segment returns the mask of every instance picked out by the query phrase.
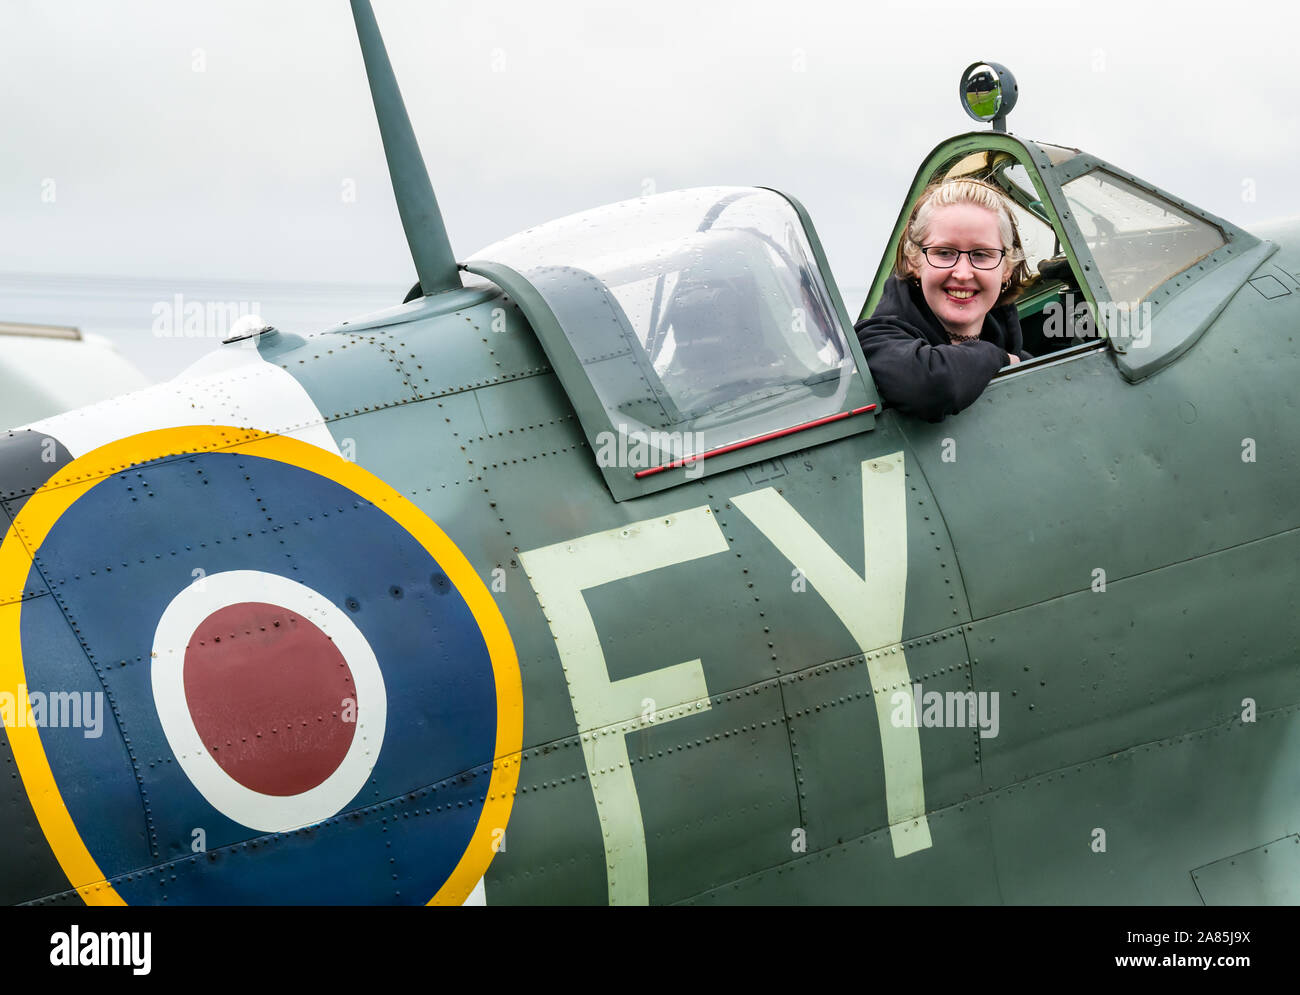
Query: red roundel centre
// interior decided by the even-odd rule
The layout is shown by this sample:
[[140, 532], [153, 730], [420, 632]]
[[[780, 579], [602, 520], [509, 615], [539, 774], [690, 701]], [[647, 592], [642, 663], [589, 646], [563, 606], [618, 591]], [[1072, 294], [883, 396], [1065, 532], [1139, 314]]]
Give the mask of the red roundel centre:
[[353, 675], [337, 646], [320, 628], [298, 614], [268, 603], [239, 603], [214, 611], [197, 627], [186, 650], [183, 673], [185, 695], [196, 730], [214, 760], [232, 778], [249, 789], [273, 796], [294, 796], [319, 785], [340, 766], [353, 740], [358, 704]]

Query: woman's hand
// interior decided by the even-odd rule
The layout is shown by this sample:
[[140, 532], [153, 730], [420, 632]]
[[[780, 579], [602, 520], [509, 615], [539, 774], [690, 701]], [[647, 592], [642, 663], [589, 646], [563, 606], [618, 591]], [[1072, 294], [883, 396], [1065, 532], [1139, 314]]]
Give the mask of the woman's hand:
[[1018, 356], [1008, 353], [1008, 358], [1009, 362], [1008, 365], [1012, 365], [1020, 363], [1021, 361]]

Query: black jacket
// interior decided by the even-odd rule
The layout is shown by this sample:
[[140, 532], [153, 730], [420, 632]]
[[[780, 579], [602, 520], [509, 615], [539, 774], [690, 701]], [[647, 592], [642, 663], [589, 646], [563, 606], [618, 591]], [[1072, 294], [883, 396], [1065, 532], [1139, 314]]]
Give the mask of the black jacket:
[[854, 325], [872, 377], [885, 402], [902, 412], [935, 422], [972, 404], [999, 369], [1008, 364], [1007, 353], [1013, 353], [1023, 360], [1033, 358], [1023, 350], [1022, 333], [1014, 303], [994, 308], [986, 316], [979, 341], [951, 345], [946, 331], [927, 304], [919, 286], [891, 275], [875, 313]]

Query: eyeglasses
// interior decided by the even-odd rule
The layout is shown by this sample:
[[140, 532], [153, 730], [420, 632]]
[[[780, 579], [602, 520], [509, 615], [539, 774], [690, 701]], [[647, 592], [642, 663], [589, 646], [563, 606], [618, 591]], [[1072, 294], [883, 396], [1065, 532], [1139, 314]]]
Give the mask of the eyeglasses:
[[991, 270], [997, 268], [1005, 256], [1005, 250], [1001, 249], [978, 248], [971, 250], [958, 250], [952, 247], [942, 246], [922, 246], [921, 251], [932, 266], [943, 269], [953, 268], [963, 253], [969, 256], [972, 267], [982, 270]]

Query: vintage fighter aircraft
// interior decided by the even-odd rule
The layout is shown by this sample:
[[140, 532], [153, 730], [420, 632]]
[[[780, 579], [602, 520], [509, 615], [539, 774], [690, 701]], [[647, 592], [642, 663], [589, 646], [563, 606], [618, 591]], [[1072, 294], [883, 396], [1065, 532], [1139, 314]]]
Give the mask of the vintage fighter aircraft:
[[[5, 536], [0, 552], [0, 707], [6, 728], [1, 899], [13, 903], [1032, 903], [1296, 902], [1300, 885], [1300, 631], [1297, 391], [1300, 374], [1300, 224], [1251, 234], [1082, 151], [984, 129], [943, 141], [920, 166], [862, 314], [872, 311], [913, 199], [937, 177], [972, 174], [1000, 184], [1017, 201], [1026, 248], [1041, 276], [1018, 303], [1035, 360], [1003, 371], [973, 406], [937, 425], [898, 415], [879, 398], [809, 216], [792, 196], [759, 187], [688, 189], [611, 205], [521, 232], [457, 264], [368, 2], [352, 4], [418, 286], [407, 303], [303, 337], [247, 327], [176, 380], [9, 432], [0, 449]], [[989, 62], [962, 77], [964, 109], [1001, 125], [1016, 88], [1005, 68]]]

